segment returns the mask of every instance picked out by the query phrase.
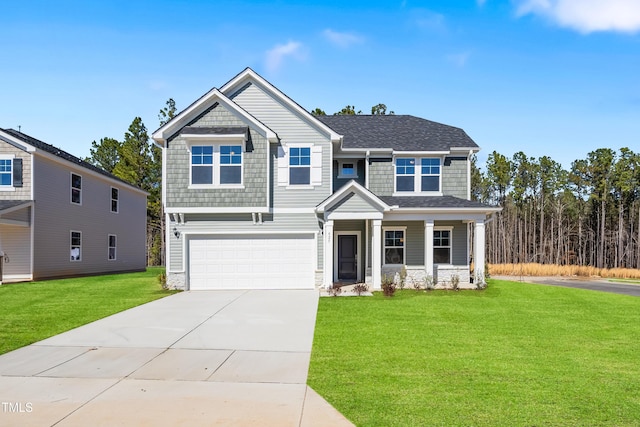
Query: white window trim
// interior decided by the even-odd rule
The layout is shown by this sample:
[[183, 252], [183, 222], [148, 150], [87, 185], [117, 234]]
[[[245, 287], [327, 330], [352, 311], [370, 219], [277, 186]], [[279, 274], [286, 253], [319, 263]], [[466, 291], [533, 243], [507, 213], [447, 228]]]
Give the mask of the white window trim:
[[4, 155], [0, 155], [0, 160], [11, 160], [11, 164], [10, 179], [11, 181], [9, 185], [0, 185], [0, 191], [5, 191], [7, 192], [16, 191], [16, 189], [13, 185], [13, 177], [14, 163], [15, 155], [2, 154]]
[[[407, 247], [407, 227], [400, 227], [396, 226], [394, 227], [382, 227], [382, 243], [381, 241], [382, 249], [382, 256], [381, 258], [383, 266], [397, 266], [406, 265]], [[385, 261], [385, 250], [386, 246], [385, 241], [385, 236], [387, 231], [403, 231], [403, 260], [402, 264], [387, 264]]]
[[[74, 205], [77, 205], [82, 206], [83, 196], [82, 194], [84, 181], [83, 176], [78, 173], [72, 172], [70, 172], [70, 194], [69, 192], [70, 198], [70, 203]], [[79, 192], [80, 198], [79, 203], [73, 202], [73, 175], [79, 176], [80, 178], [80, 185]]]
[[[348, 159], [344, 160], [338, 160], [338, 174], [337, 178], [342, 179], [353, 179], [358, 178], [358, 159]], [[347, 175], [343, 174], [343, 168], [344, 164], [353, 164], [354, 174], [352, 175]]]
[[[192, 140], [188, 142], [187, 147], [189, 155], [189, 189], [214, 189], [218, 188], [231, 189], [244, 189], [244, 174], [245, 152], [245, 144], [233, 138], [223, 139], [222, 138], [213, 140], [208, 138], [201, 140]], [[239, 166], [241, 167], [241, 182], [232, 184], [220, 184], [220, 146], [230, 146], [232, 145], [239, 145], [241, 148], [241, 162]], [[213, 147], [212, 174], [212, 184], [192, 184], [192, 177], [192, 148], [193, 146], [209, 146]]]
[[[424, 156], [394, 156], [393, 164], [394, 184], [394, 190], [392, 196], [443, 196], [442, 189], [444, 157], [440, 156]], [[440, 160], [439, 189], [438, 191], [415, 191], [421, 188], [421, 176], [436, 176], [434, 175], [422, 175], [422, 166], [421, 162], [423, 158], [436, 158]], [[397, 171], [396, 160], [400, 158], [415, 159], [414, 176], [414, 192], [406, 191], [397, 191]]]
[[447, 246], [435, 246], [435, 235], [434, 238], [434, 247], [433, 245], [434, 253], [434, 265], [453, 266], [453, 233], [454, 227], [450, 226], [434, 226], [434, 233], [437, 231], [449, 231], [449, 253], [450, 263], [435, 263], [435, 248], [447, 248]]
[[[110, 211], [111, 212], [116, 214], [119, 213], [120, 199], [120, 195], [119, 188], [115, 187], [111, 187], [110, 194], [110, 202], [111, 202], [109, 207]], [[117, 190], [117, 199], [113, 199], [113, 190]], [[113, 207], [113, 201], [116, 201], [116, 209], [114, 212]]]
[[[110, 261], [116, 261], [117, 259], [117, 235], [113, 234], [108, 234], [107, 247], [108, 247], [107, 254], [107, 260]], [[110, 242], [112, 236], [113, 237], [115, 238], [115, 246], [110, 246]], [[114, 250], [114, 258], [110, 258], [110, 249], [113, 248]]]
[[[277, 162], [277, 186], [284, 186], [287, 190], [312, 189], [317, 186], [322, 186], [322, 146], [318, 144], [306, 143], [283, 143], [278, 147]], [[290, 174], [289, 169], [289, 152], [290, 148], [310, 148], [311, 156], [309, 168], [310, 172], [310, 184], [289, 184], [289, 178]]]
[[[82, 243], [82, 232], [80, 231], [74, 230], [70, 230], [70, 234], [69, 235], [70, 239], [69, 244], [70, 244], [69, 249], [70, 247], [69, 258], [70, 262], [82, 262], [83, 258]], [[79, 249], [79, 257], [80, 259], [75, 260], [71, 259], [71, 251], [74, 247], [73, 242], [73, 233], [78, 233], [80, 236], [80, 245], [78, 245]]]

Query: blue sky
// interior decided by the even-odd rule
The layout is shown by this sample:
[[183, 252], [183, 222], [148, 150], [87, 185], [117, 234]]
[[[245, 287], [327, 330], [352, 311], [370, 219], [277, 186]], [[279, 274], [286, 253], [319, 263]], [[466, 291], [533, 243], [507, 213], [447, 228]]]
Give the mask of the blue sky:
[[463, 128], [482, 147], [481, 162], [494, 150], [509, 156], [520, 150], [533, 157], [548, 155], [565, 166], [599, 147], [640, 149], [640, 0], [487, 0], [433, 1], [203, 1], [25, 1], [3, 3], [0, 48], [4, 58], [0, 66], [0, 128], [15, 128], [81, 157], [88, 155], [91, 142], [107, 136], [121, 139], [134, 117], [141, 116], [150, 133], [158, 127], [158, 112], [168, 98], [174, 98], [180, 110], [213, 87], [220, 87], [248, 65], [308, 110], [318, 107], [330, 114], [349, 104], [369, 114], [371, 106], [382, 102], [398, 114], [409, 114]]

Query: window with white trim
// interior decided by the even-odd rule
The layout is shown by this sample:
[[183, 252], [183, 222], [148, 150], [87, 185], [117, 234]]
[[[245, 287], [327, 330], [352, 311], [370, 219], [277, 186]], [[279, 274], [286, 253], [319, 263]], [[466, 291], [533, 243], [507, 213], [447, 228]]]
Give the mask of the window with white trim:
[[405, 264], [405, 250], [406, 246], [405, 233], [405, 229], [384, 229], [384, 264], [397, 265], [401, 265]]
[[111, 187], [111, 212], [116, 213], [120, 212], [119, 211], [119, 189], [117, 188]]
[[71, 203], [76, 204], [82, 204], [82, 178], [79, 174], [71, 173]]
[[353, 179], [358, 177], [357, 170], [357, 161], [339, 161], [339, 167], [338, 178], [345, 179]]
[[289, 185], [309, 185], [311, 182], [311, 147], [291, 147], [289, 154]]
[[0, 161], [0, 186], [5, 187], [12, 187], [13, 183], [13, 167], [12, 169], [13, 160], [8, 158], [2, 158]]
[[191, 153], [191, 185], [212, 185], [216, 186], [235, 185], [241, 185], [243, 173], [243, 160], [242, 145], [217, 144], [215, 145], [194, 145], [190, 147]]
[[81, 261], [82, 257], [82, 233], [78, 231], [70, 231], [70, 261], [74, 262], [77, 261]]
[[415, 158], [397, 157], [395, 160], [395, 192], [422, 193], [432, 193], [440, 191], [441, 173], [441, 159], [436, 157], [420, 158]]
[[117, 239], [116, 235], [110, 235], [112, 234], [108, 235], [108, 260], [116, 260]]
[[451, 236], [452, 232], [451, 229], [435, 229], [433, 238], [434, 254], [434, 264], [451, 264], [451, 254], [452, 244]]

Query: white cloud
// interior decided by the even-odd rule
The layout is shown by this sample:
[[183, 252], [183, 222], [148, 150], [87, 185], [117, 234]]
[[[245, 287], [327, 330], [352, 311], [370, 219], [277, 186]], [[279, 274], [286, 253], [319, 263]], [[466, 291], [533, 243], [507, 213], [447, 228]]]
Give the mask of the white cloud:
[[459, 67], [464, 67], [466, 64], [470, 56], [470, 52], [462, 52], [464, 53], [451, 54], [446, 57], [448, 61]]
[[332, 43], [342, 48], [347, 48], [355, 44], [359, 44], [364, 42], [364, 38], [358, 35], [353, 33], [343, 32], [338, 32], [331, 29], [325, 29], [323, 32], [323, 36]]
[[636, 0], [515, 0], [518, 16], [530, 14], [540, 15], [552, 20], [560, 26], [574, 29], [582, 33], [589, 33], [599, 31], [610, 31], [626, 33], [634, 33], [640, 31], [640, 1]]
[[486, 0], [476, 0], [477, 5], [481, 7], [486, 3]]
[[439, 13], [435, 12], [425, 9], [415, 9], [411, 11], [411, 19], [414, 25], [422, 29], [437, 32], [446, 32], [446, 25], [445, 16]]
[[266, 68], [272, 72], [278, 70], [282, 64], [283, 60], [287, 57], [292, 57], [299, 60], [303, 60], [305, 55], [302, 50], [303, 46], [301, 42], [290, 41], [285, 44], [280, 44], [271, 49], [266, 52]]

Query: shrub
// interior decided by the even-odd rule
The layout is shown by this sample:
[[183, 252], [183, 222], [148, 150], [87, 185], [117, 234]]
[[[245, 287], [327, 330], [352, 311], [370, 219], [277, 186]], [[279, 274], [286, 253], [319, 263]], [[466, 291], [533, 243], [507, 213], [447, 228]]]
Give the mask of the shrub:
[[360, 296], [364, 293], [369, 291], [369, 287], [367, 284], [363, 283], [359, 283], [355, 284], [352, 290], [352, 292], [358, 294], [356, 295]]
[[401, 290], [403, 290], [405, 286], [406, 282], [407, 274], [407, 270], [405, 265], [403, 265], [399, 273], [399, 277], [398, 284]]
[[167, 272], [163, 271], [158, 275], [158, 281], [163, 289], [166, 290], [168, 289], [166, 273]]
[[455, 274], [453, 274], [450, 279], [451, 282], [451, 286], [452, 290], [458, 291], [459, 289], [459, 285], [460, 279], [459, 275]]
[[332, 296], [336, 297], [342, 293], [342, 291], [341, 287], [336, 285], [337, 284], [333, 284], [327, 288], [327, 291], [330, 296]]
[[396, 289], [396, 285], [392, 277], [385, 275], [382, 278], [382, 283], [381, 285], [384, 296], [385, 296], [389, 297], [394, 296]]
[[423, 280], [425, 290], [430, 291], [434, 289], [435, 288], [435, 284], [433, 276], [429, 275], [426, 275]]

